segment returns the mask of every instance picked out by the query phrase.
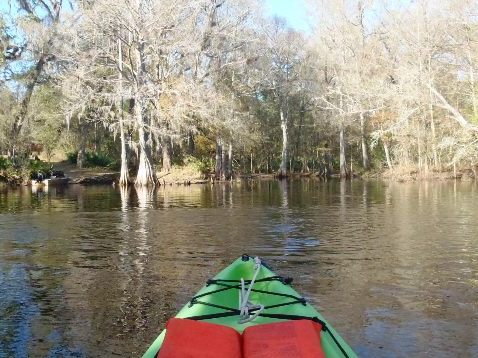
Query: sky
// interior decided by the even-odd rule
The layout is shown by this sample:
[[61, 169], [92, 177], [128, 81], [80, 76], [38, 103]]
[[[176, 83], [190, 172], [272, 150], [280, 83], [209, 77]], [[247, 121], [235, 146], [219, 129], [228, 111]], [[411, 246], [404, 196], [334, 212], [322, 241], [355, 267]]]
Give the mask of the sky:
[[[307, 32], [310, 31], [309, 19], [308, 18], [306, 0], [264, 0], [267, 14], [271, 16], [278, 16], [286, 19], [289, 26], [295, 29]], [[9, 7], [7, 0], [0, 0], [0, 11], [7, 12]], [[392, 0], [389, 4], [410, 4], [411, 0]]]
[[[297, 30], [306, 32], [310, 32], [311, 28], [310, 23], [311, 19], [309, 19], [307, 7], [307, 0], [264, 0], [266, 5], [265, 8], [267, 12], [270, 16], [278, 16], [286, 19], [289, 26]], [[413, 0], [390, 0], [386, 2], [388, 9], [397, 9], [409, 7], [413, 2]], [[384, 10], [379, 2], [369, 10], [369, 21], [374, 22], [374, 17], [383, 15]], [[432, 1], [439, 1], [437, 0], [429, 0]]]
[[307, 31], [309, 27], [307, 20], [307, 8], [305, 4], [305, 0], [265, 0], [266, 6], [266, 10], [269, 15], [282, 17], [286, 19], [290, 27], [300, 30]]
[[[310, 30], [307, 21], [307, 9], [305, 4], [306, 0], [265, 0], [265, 8], [267, 12], [270, 16], [278, 16], [286, 19], [289, 26], [297, 30], [307, 31]], [[0, 12], [8, 12], [9, 6], [7, 0], [0, 0]]]
[[[307, 15], [305, 3], [306, 0], [265, 0], [266, 5], [266, 9], [269, 15], [274, 16], [279, 16], [285, 18], [290, 26], [298, 30], [308, 30], [307, 19]], [[7, 0], [0, 0], [0, 12], [8, 12], [9, 6]]]
[[0, 0], [0, 12], [8, 12], [9, 8], [9, 5], [7, 0]]

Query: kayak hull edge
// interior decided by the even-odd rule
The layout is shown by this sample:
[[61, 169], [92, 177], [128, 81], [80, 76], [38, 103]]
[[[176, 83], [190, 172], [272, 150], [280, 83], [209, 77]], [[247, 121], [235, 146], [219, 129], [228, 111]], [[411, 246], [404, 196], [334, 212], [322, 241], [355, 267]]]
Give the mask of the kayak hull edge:
[[[296, 303], [290, 304], [265, 310], [264, 313], [293, 315], [309, 317], [316, 317], [325, 322], [330, 332], [321, 332], [321, 342], [322, 348], [327, 358], [339, 358], [345, 356], [333, 338], [338, 342], [348, 357], [357, 357], [353, 350], [318, 311], [311, 304]], [[213, 279], [231, 280], [252, 279], [255, 267], [253, 259], [239, 258], [217, 274]], [[237, 309], [239, 305], [239, 289], [230, 289], [218, 293], [202, 296], [199, 301]], [[262, 324], [285, 321], [281, 319], [258, 317], [252, 321], [244, 324], [239, 323], [239, 316], [233, 316], [210, 319], [203, 321], [231, 327], [241, 333], [246, 327]], [[224, 310], [198, 303], [192, 305], [188, 303], [177, 313], [176, 318], [185, 318], [225, 312]], [[256, 290], [272, 292], [301, 297], [291, 286], [277, 280], [262, 282], [256, 282], [253, 287]], [[261, 304], [267, 306], [293, 301], [291, 298], [257, 292], [251, 292], [249, 301], [255, 304]], [[144, 354], [142, 358], [154, 358], [161, 347], [167, 330], [163, 330]], [[268, 277], [277, 275], [262, 264], [256, 279], [258, 280]], [[214, 283], [202, 287], [195, 296], [219, 289], [224, 287]]]

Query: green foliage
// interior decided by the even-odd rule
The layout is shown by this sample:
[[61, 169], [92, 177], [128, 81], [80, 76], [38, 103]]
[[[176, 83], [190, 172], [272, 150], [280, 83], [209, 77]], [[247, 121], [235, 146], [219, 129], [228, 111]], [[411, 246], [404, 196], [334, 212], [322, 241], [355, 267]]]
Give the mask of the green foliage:
[[[88, 152], [88, 150], [85, 154], [85, 163], [86, 167], [106, 167], [114, 169], [118, 169], [120, 164], [119, 161], [112, 158], [106, 154], [100, 153]], [[77, 162], [78, 151], [74, 151], [76, 152], [71, 152], [67, 153], [67, 161], [71, 164], [76, 164]]]
[[92, 166], [105, 167], [109, 166], [113, 161], [114, 160], [105, 155], [100, 153], [95, 153], [87, 152], [86, 155], [86, 162], [88, 166]]
[[11, 133], [13, 122], [14, 116], [18, 108], [18, 104], [12, 91], [8, 87], [4, 86], [0, 88], [0, 99], [1, 97], [0, 106], [0, 154], [1, 154], [11, 147]]
[[31, 101], [31, 120], [32, 118], [31, 125], [32, 136], [35, 142], [41, 143], [49, 161], [54, 150], [57, 148], [62, 131], [65, 126], [61, 115], [58, 110], [58, 102], [62, 95], [54, 87], [47, 85], [43, 85], [35, 91]]
[[370, 162], [371, 168], [375, 169], [380, 170], [386, 167], [386, 158], [384, 149], [382, 143], [380, 143], [380, 145], [375, 146], [370, 152], [371, 164]]
[[194, 139], [195, 147], [195, 151], [194, 156], [189, 155], [184, 157], [183, 164], [192, 164], [203, 174], [211, 173], [214, 169], [215, 164], [213, 159], [215, 154], [215, 142], [210, 139], [204, 135], [197, 135]]
[[12, 163], [9, 159], [2, 157], [0, 157], [0, 170], [5, 170], [11, 167], [12, 167]]
[[67, 160], [70, 164], [77, 164], [77, 161], [78, 151], [73, 151], [75, 152], [66, 152]]
[[17, 169], [12, 166], [10, 166], [5, 169], [4, 170], [0, 169], [0, 182], [6, 182], [12, 184], [20, 184], [23, 176], [21, 175], [21, 171]]
[[48, 163], [38, 160], [31, 160], [28, 167], [31, 173], [38, 172], [46, 173], [50, 171], [51, 167]]
[[207, 174], [213, 171], [214, 170], [214, 166], [215, 164], [212, 158], [203, 156], [204, 157], [198, 158], [189, 155], [184, 157], [184, 164], [187, 165], [192, 165], [199, 171], [203, 174]]
[[200, 158], [203, 157], [209, 157], [215, 153], [215, 142], [203, 135], [198, 135], [194, 138], [195, 148], [195, 152], [196, 156]]
[[13, 165], [12, 161], [6, 158], [0, 157], [0, 173], [2, 177], [7, 178], [7, 181], [14, 183], [19, 183], [24, 179], [29, 179], [35, 177], [41, 173], [45, 179], [51, 175], [51, 167], [48, 163], [38, 160], [24, 160], [16, 165]]
[[477, 123], [478, 125], [478, 114], [475, 115], [473, 112], [470, 117], [470, 122], [476, 125]]
[[7, 26], [3, 17], [3, 14], [0, 13], [0, 66], [2, 66], [5, 62], [5, 55], [4, 57], [5, 48], [8, 42]]

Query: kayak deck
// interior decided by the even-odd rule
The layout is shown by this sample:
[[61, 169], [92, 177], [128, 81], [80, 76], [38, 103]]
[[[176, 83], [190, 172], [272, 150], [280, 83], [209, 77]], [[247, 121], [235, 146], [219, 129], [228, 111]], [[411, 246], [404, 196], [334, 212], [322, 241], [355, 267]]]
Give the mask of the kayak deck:
[[[246, 280], [246, 288], [253, 277], [255, 269], [255, 261], [247, 255], [243, 255], [219, 273], [202, 288], [191, 301], [182, 308], [175, 317], [180, 318], [193, 318], [230, 327], [241, 333], [248, 327], [263, 324], [283, 321], [293, 317], [315, 318], [323, 322], [326, 328], [321, 335], [321, 344], [326, 357], [357, 357], [349, 346], [315, 308], [309, 304], [282, 278], [276, 275], [263, 264], [261, 265], [249, 296], [249, 301], [255, 304], [262, 304], [266, 308], [253, 320], [246, 323], [239, 323], [239, 315], [238, 311], [239, 301], [240, 279]], [[163, 330], [143, 356], [143, 358], [154, 358], [161, 347], [167, 330]]]

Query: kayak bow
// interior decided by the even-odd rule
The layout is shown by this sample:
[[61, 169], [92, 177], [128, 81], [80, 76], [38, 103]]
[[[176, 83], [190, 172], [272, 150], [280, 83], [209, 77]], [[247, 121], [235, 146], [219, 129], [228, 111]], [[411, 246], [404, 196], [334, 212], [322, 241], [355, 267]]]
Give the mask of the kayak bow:
[[[292, 279], [277, 276], [265, 263], [258, 259], [253, 259], [247, 255], [243, 255], [219, 273], [212, 279], [207, 281], [206, 285], [177, 313], [176, 318], [186, 318], [218, 324], [232, 328], [241, 334], [247, 327], [291, 320], [306, 319], [321, 323], [322, 333], [320, 337], [320, 343], [327, 358], [336, 357], [357, 357], [351, 348], [319, 312], [295, 291], [290, 285]], [[142, 358], [155, 358], [162, 345], [167, 330], [163, 330], [145, 353]]]

